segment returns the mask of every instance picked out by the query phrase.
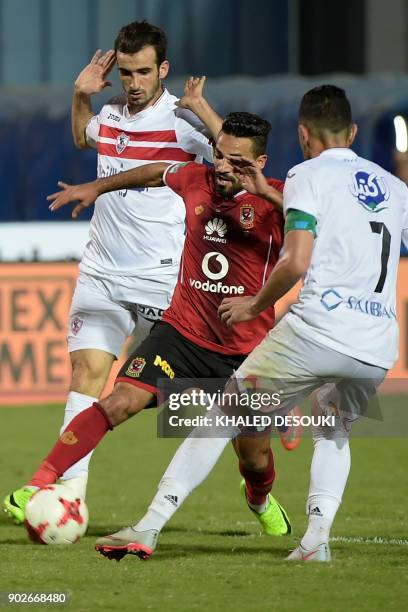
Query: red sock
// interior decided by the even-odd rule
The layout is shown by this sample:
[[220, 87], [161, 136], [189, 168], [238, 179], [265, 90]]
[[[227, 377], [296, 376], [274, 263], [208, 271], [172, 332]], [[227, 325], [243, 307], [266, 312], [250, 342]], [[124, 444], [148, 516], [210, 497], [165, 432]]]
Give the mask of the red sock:
[[246, 484], [246, 491], [248, 503], [256, 505], [260, 505], [264, 503], [268, 494], [271, 490], [275, 477], [274, 463], [272, 451], [269, 449], [268, 464], [264, 472], [257, 472], [249, 470], [240, 462], [239, 467], [241, 475], [244, 477]]
[[110, 423], [101, 406], [96, 401], [93, 405], [79, 414], [69, 423], [52, 450], [42, 463], [29, 482], [29, 485], [36, 486], [41, 488], [53, 483], [70, 467], [96, 447], [108, 430], [113, 428]]

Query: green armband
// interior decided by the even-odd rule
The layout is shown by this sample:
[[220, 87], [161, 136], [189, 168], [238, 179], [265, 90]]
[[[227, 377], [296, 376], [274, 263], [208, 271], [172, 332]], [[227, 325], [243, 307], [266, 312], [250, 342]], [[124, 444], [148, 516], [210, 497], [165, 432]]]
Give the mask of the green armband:
[[299, 210], [294, 209], [290, 209], [287, 214], [285, 222], [284, 231], [285, 234], [292, 230], [305, 230], [311, 232], [315, 238], [316, 236], [316, 226], [317, 222], [315, 217], [312, 215]]

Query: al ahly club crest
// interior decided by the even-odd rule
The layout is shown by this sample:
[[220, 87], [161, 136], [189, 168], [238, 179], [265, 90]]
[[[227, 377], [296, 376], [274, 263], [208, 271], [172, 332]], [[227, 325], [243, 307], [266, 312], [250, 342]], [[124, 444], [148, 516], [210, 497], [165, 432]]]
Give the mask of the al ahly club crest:
[[252, 205], [242, 205], [240, 208], [240, 222], [243, 228], [247, 230], [247, 229], [251, 229], [254, 225], [254, 221], [255, 217], [254, 208]]
[[139, 377], [140, 374], [144, 368], [146, 364], [146, 360], [144, 358], [140, 357], [135, 357], [131, 362], [128, 367], [126, 371], [126, 375], [135, 378]]

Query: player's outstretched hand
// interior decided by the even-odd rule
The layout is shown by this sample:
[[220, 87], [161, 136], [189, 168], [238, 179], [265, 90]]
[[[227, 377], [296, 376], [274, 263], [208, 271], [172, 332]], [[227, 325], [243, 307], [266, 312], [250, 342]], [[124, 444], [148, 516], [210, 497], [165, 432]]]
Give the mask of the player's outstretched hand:
[[200, 103], [203, 98], [203, 90], [206, 79], [206, 76], [199, 77], [195, 77], [191, 76], [186, 80], [184, 88], [184, 94], [176, 103], [177, 106], [181, 108], [185, 108], [193, 111], [198, 103]]
[[260, 167], [255, 161], [245, 157], [233, 154], [228, 157], [233, 166], [234, 172], [239, 178], [243, 188], [250, 193], [263, 197], [269, 192], [270, 187]]
[[53, 212], [70, 203], [77, 201], [79, 202], [74, 208], [72, 212], [72, 218], [76, 219], [81, 212], [94, 203], [99, 194], [94, 182], [91, 182], [78, 185], [69, 185], [59, 180], [58, 185], [62, 190], [47, 196], [47, 200], [51, 202], [49, 209]]
[[115, 50], [110, 50], [103, 54], [101, 50], [97, 50], [92, 58], [90, 63], [84, 68], [75, 81], [75, 90], [80, 93], [90, 95], [98, 93], [111, 84], [106, 78], [116, 61]]
[[224, 298], [218, 309], [218, 314], [223, 323], [230, 327], [238, 323], [252, 320], [254, 318], [259, 314], [254, 309], [253, 305], [254, 297], [252, 296], [245, 296], [247, 297]]

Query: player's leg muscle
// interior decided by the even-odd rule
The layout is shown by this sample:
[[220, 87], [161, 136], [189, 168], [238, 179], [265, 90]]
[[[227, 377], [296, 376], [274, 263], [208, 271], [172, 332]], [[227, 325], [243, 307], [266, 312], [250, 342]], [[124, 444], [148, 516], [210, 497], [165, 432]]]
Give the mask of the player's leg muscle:
[[152, 393], [129, 383], [121, 382], [116, 384], [111, 394], [106, 398], [100, 401], [99, 404], [113, 427], [118, 425], [144, 409], [149, 403], [153, 397]]
[[115, 358], [112, 354], [98, 349], [81, 349], [70, 353], [72, 372], [70, 390], [87, 395], [99, 398], [105, 386], [113, 363]]
[[254, 471], [263, 471], [268, 467], [270, 444], [269, 435], [260, 437], [256, 436], [252, 437], [244, 436], [239, 436], [233, 440], [233, 445], [240, 462], [247, 470]]

